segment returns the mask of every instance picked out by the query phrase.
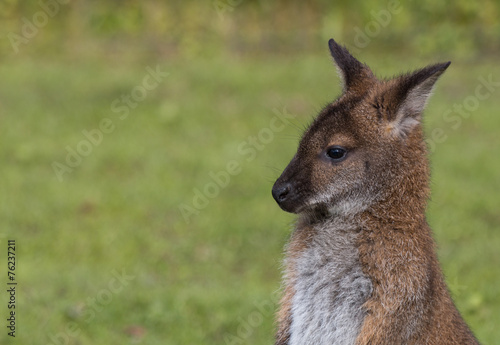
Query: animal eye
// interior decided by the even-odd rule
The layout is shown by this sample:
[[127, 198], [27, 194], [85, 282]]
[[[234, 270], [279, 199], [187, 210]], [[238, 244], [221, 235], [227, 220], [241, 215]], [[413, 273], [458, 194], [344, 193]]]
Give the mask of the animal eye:
[[327, 149], [326, 154], [328, 157], [335, 161], [339, 161], [345, 158], [346, 154], [347, 154], [347, 150], [341, 147], [332, 147]]

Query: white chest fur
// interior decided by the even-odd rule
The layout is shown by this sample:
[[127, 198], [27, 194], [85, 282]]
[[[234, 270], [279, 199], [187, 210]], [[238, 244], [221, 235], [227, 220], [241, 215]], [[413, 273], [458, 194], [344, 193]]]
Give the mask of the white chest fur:
[[362, 306], [372, 292], [372, 282], [363, 274], [359, 260], [358, 252], [355, 244], [357, 232], [353, 230], [339, 230], [338, 226], [324, 225], [317, 228], [317, 232], [309, 246], [296, 261], [296, 279], [294, 287], [295, 292], [292, 302], [292, 322], [290, 330], [290, 345], [354, 344], [360, 330], [365, 314]]

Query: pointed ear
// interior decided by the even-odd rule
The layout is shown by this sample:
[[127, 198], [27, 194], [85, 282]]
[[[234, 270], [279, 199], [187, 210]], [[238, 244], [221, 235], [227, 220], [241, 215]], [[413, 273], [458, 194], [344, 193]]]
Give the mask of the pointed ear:
[[339, 74], [343, 81], [343, 86], [344, 92], [350, 89], [360, 86], [369, 79], [373, 80], [374, 78], [373, 74], [368, 67], [360, 62], [350, 54], [346, 48], [340, 45], [331, 38], [328, 42], [331, 54], [338, 70]]
[[389, 95], [394, 107], [391, 112], [393, 113], [390, 120], [389, 128], [396, 134], [402, 137], [407, 136], [410, 131], [421, 122], [421, 115], [432, 93], [433, 87], [438, 79], [452, 62], [447, 62], [429, 66], [408, 75], [404, 75], [396, 79], [396, 84], [389, 92], [393, 95]]

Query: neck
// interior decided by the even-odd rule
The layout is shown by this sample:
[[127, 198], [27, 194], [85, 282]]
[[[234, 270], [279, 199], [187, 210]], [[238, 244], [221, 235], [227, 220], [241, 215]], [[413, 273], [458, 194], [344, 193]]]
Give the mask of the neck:
[[[405, 174], [401, 176], [400, 172], [393, 172], [392, 175], [398, 177], [390, 179], [384, 187], [386, 192], [381, 193], [381, 197], [368, 208], [363, 213], [377, 219], [391, 223], [411, 224], [420, 223], [425, 220], [426, 207], [430, 192], [429, 187], [429, 171], [427, 162], [423, 162], [419, 159], [410, 160], [409, 157], [401, 157], [405, 159]], [[424, 147], [421, 152], [416, 152], [416, 157], [425, 152]]]

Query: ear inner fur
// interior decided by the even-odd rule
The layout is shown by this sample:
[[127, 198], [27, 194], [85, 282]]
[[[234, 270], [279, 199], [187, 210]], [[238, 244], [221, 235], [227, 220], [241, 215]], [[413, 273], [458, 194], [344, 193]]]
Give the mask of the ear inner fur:
[[435, 84], [440, 75], [445, 71], [451, 62], [438, 64], [427, 67], [411, 74], [402, 76], [397, 79], [395, 87], [391, 90], [394, 94], [395, 103], [394, 118], [389, 127], [392, 133], [404, 137], [421, 121], [421, 115], [431, 95]]

